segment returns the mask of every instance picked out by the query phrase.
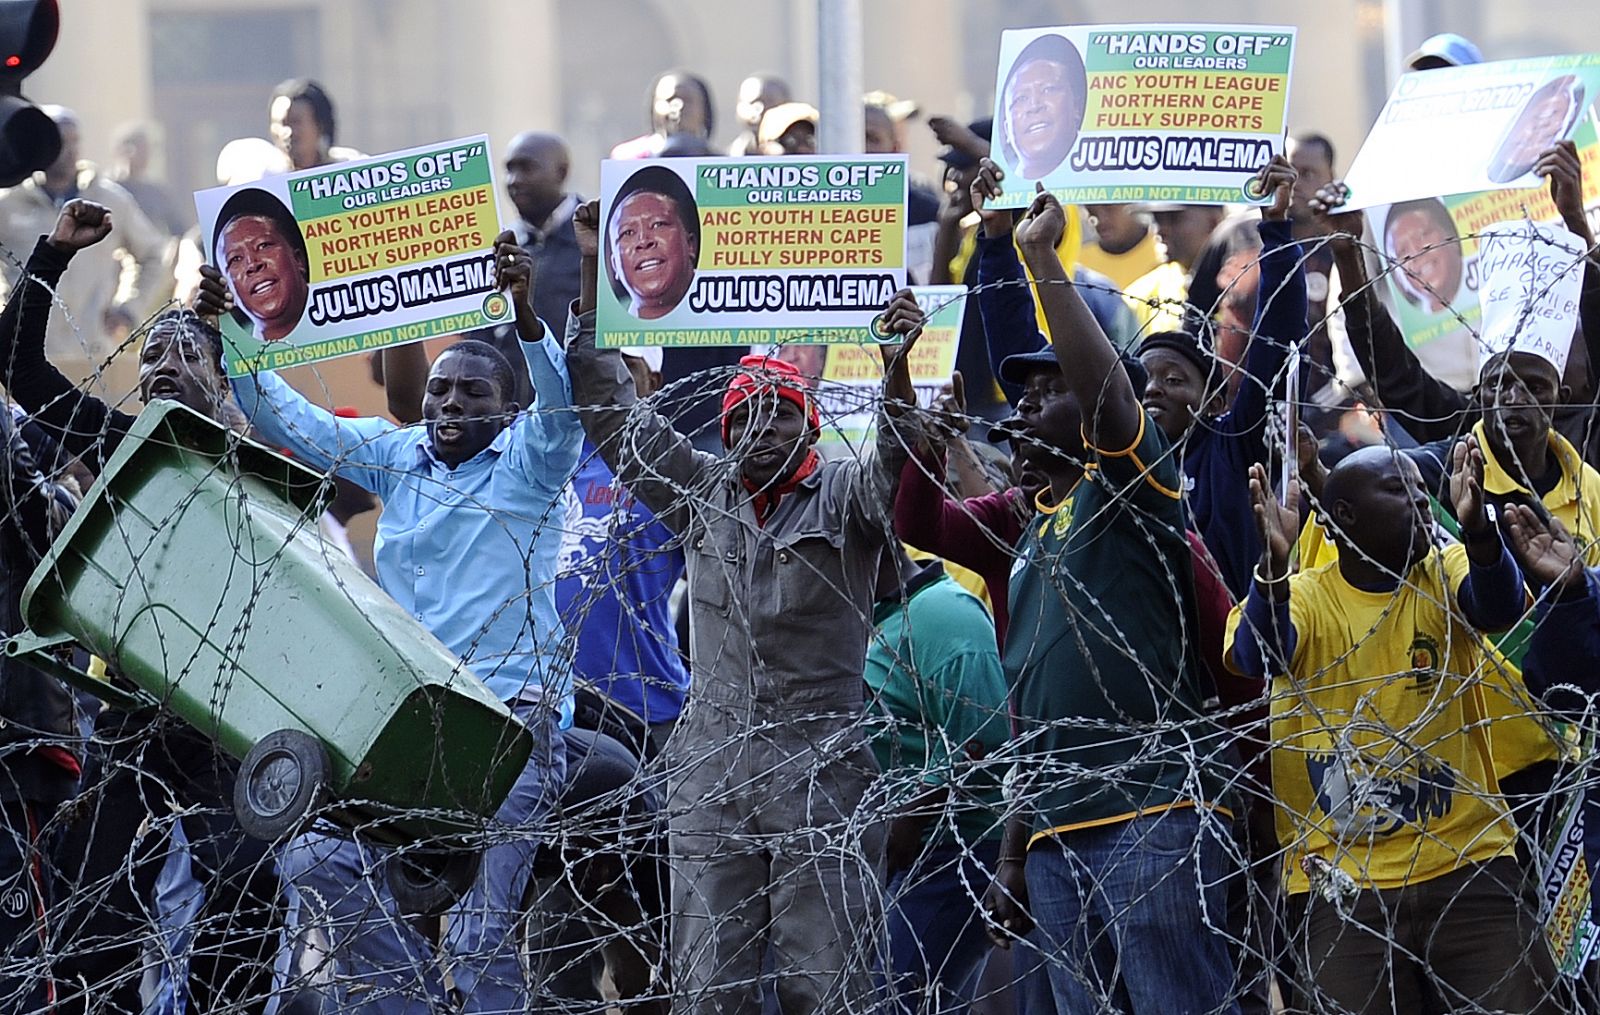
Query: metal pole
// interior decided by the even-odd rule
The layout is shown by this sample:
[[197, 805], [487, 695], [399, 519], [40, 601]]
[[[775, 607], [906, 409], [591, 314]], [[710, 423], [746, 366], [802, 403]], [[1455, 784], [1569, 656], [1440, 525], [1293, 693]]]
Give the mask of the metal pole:
[[1423, 30], [1425, 20], [1418, 0], [1385, 0], [1384, 7], [1385, 50], [1385, 69], [1388, 89], [1392, 89], [1395, 82], [1405, 71], [1403, 64], [1406, 57], [1425, 37]]
[[862, 151], [864, 140], [862, 65], [861, 0], [818, 0], [818, 56], [819, 104], [818, 151], [825, 153], [858, 153]]

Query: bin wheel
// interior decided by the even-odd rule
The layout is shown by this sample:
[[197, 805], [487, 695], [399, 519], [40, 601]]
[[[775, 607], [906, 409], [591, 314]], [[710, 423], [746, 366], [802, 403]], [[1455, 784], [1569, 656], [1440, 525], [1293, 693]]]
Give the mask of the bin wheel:
[[303, 828], [327, 798], [330, 768], [326, 750], [317, 739], [299, 730], [285, 729], [268, 734], [253, 746], [242, 761], [234, 789], [234, 808], [237, 819], [246, 833], [257, 839], [275, 842], [291, 837]]
[[411, 916], [436, 916], [444, 913], [470, 889], [477, 877], [483, 857], [479, 849], [413, 849], [398, 850], [390, 856], [386, 864], [386, 875], [391, 892], [402, 913]]

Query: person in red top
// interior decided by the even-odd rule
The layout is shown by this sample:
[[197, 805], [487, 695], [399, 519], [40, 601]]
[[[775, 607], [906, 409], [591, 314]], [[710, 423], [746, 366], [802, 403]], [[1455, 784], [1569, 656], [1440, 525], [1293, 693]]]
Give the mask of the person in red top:
[[[1013, 549], [1022, 532], [1023, 523], [1032, 516], [1035, 495], [1050, 484], [1047, 475], [1040, 469], [1039, 458], [1059, 462], [1032, 442], [1022, 441], [1006, 429], [1011, 419], [991, 429], [991, 439], [1010, 440], [1023, 483], [1000, 491], [960, 500], [949, 495], [944, 479], [946, 472], [946, 449], [944, 444], [922, 446], [904, 466], [894, 508], [894, 523], [897, 536], [911, 546], [971, 570], [984, 580], [994, 616], [997, 642], [1003, 643], [1009, 620], [1008, 576], [1014, 560]], [[965, 408], [958, 400], [944, 412], [949, 424], [939, 429], [945, 440], [955, 439], [964, 425]]]
[[[949, 495], [945, 484], [946, 464], [944, 443], [965, 430], [967, 416], [959, 398], [944, 405], [941, 425], [932, 429], [944, 439], [923, 444], [903, 466], [894, 508], [895, 533], [908, 545], [974, 571], [984, 581], [992, 606], [998, 643], [1003, 644], [1009, 621], [1009, 577], [1015, 561], [1014, 549], [1039, 492], [1051, 485], [1051, 477], [1062, 478], [1068, 486], [1082, 471], [1081, 465], [1022, 433], [1020, 417], [1015, 415], [990, 429], [990, 440], [1010, 440], [1020, 483], [1005, 490], [959, 500]], [[1200, 537], [1191, 530], [1187, 534], [1193, 556], [1200, 656], [1212, 676], [1223, 706], [1230, 707], [1257, 699], [1264, 687], [1260, 682], [1241, 680], [1221, 665], [1224, 629], [1232, 602]], [[1136, 359], [1122, 359], [1138, 391], [1143, 389], [1143, 368]]]

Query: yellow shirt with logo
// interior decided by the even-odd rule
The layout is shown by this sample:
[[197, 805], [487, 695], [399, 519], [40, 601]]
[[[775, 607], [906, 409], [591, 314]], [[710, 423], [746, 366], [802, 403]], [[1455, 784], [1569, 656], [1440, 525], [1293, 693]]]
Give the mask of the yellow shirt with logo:
[[[1395, 888], [1441, 876], [1461, 866], [1512, 854], [1516, 831], [1500, 797], [1485, 720], [1483, 685], [1488, 664], [1482, 639], [1455, 608], [1455, 593], [1469, 568], [1463, 546], [1431, 551], [1395, 592], [1370, 593], [1349, 585], [1333, 562], [1291, 578], [1290, 616], [1298, 637], [1287, 675], [1273, 676], [1271, 704], [1272, 774], [1277, 833], [1284, 850], [1284, 881], [1290, 894], [1312, 889], [1304, 863], [1313, 856], [1349, 874], [1361, 888]], [[1230, 659], [1243, 611], [1237, 607], [1229, 618], [1227, 644]]]
[[[1486, 647], [1496, 663], [1485, 675], [1485, 708], [1490, 727], [1496, 775], [1499, 780], [1542, 761], [1559, 759], [1565, 747], [1537, 717], [1541, 709], [1525, 689], [1519, 669], [1490, 644]], [[1338, 548], [1314, 514], [1305, 524], [1298, 541], [1299, 568], [1307, 571], [1338, 561]]]
[[[1487, 440], [1485, 426], [1481, 421], [1473, 429], [1485, 459], [1484, 490], [1491, 496], [1505, 497], [1519, 495], [1539, 500], [1552, 516], [1561, 521], [1583, 549], [1587, 565], [1600, 567], [1600, 472], [1587, 465], [1569, 441], [1553, 429], [1549, 434], [1549, 446], [1558, 463], [1562, 477], [1551, 491], [1539, 499], [1498, 462]], [[1559, 759], [1570, 746], [1537, 718], [1543, 710], [1526, 690], [1519, 669], [1496, 650], [1490, 649], [1497, 663], [1485, 675], [1485, 708], [1491, 731], [1497, 778], [1503, 778], [1540, 762]], [[1314, 515], [1303, 528], [1298, 545], [1300, 567], [1306, 571], [1337, 559], [1338, 549]]]
[[[1549, 447], [1560, 468], [1561, 478], [1551, 491], [1539, 499], [1552, 516], [1560, 520], [1584, 550], [1587, 564], [1600, 567], [1600, 473], [1583, 461], [1575, 447], [1557, 431], [1551, 430], [1548, 435]], [[1472, 429], [1485, 458], [1484, 489], [1487, 495], [1504, 497], [1519, 494], [1532, 498], [1536, 496], [1498, 462], [1488, 441], [1484, 423], [1480, 422]]]
[[[1553, 429], [1548, 435], [1549, 446], [1560, 467], [1561, 478], [1550, 492], [1538, 498], [1497, 461], [1487, 439], [1485, 426], [1481, 421], [1472, 429], [1485, 458], [1484, 489], [1489, 496], [1521, 496], [1539, 500], [1554, 518], [1559, 519], [1582, 547], [1588, 566], [1600, 566], [1600, 472], [1587, 465], [1569, 441]], [[1526, 690], [1519, 670], [1508, 662], [1486, 683], [1486, 707], [1491, 729], [1498, 777], [1503, 777], [1539, 762], [1558, 759], [1569, 747], [1535, 716], [1542, 714], [1542, 707]]]

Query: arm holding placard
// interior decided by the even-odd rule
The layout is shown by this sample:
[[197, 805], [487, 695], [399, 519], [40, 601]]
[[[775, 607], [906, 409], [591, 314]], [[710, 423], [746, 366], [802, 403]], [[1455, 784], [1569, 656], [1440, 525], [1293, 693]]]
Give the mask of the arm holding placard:
[[1535, 168], [1537, 174], [1549, 179], [1552, 200], [1558, 210], [1563, 225], [1580, 238], [1589, 254], [1585, 267], [1579, 314], [1583, 343], [1591, 389], [1600, 388], [1600, 259], [1595, 252], [1595, 240], [1584, 210], [1582, 168], [1576, 145], [1569, 140], [1560, 142], [1544, 152]]
[[[1297, 345], [1308, 334], [1306, 285], [1301, 248], [1293, 240], [1288, 208], [1296, 174], [1286, 159], [1279, 155], [1261, 171], [1262, 192], [1273, 194], [1273, 201], [1262, 208], [1262, 220], [1258, 227], [1263, 243], [1253, 335], [1243, 361], [1247, 373], [1235, 396], [1227, 426], [1230, 433], [1251, 438], [1251, 446], [1245, 456], [1248, 461], [1266, 460], [1265, 421], [1271, 399], [1284, 397], [1286, 366]], [[1303, 392], [1297, 390], [1289, 395], [1298, 403]], [[1306, 380], [1302, 372], [1300, 388]]]
[[1582, 163], [1575, 143], [1570, 140], [1564, 140], [1543, 151], [1533, 172], [1550, 180], [1551, 198], [1565, 227], [1585, 241], [1586, 246], [1593, 247], [1595, 241], [1586, 216], [1583, 201]]
[[[387, 408], [391, 417], [403, 425], [413, 425], [422, 422], [421, 406], [431, 365], [424, 342], [410, 342], [384, 348], [380, 352]], [[515, 313], [516, 335], [520, 342], [539, 343], [545, 326], [534, 312], [528, 295], [533, 269], [531, 263], [519, 258], [514, 269], [507, 266], [503, 257], [523, 252], [511, 231], [504, 231], [495, 240], [495, 262], [498, 270], [506, 269], [509, 278], [496, 284], [510, 289]], [[462, 337], [472, 338], [493, 333], [486, 329], [481, 332], [468, 333]], [[509, 356], [514, 370], [519, 368], [515, 356]], [[512, 276], [522, 281], [511, 281]]]
[[900, 337], [898, 342], [884, 342], [879, 346], [885, 377], [883, 394], [877, 409], [874, 444], [862, 454], [842, 466], [848, 478], [844, 487], [852, 518], [871, 539], [891, 540], [894, 530], [893, 516], [897, 489], [915, 448], [926, 442], [925, 412], [919, 408], [909, 366], [912, 349], [924, 330], [925, 317], [911, 289], [902, 289], [891, 299], [878, 323], [884, 333]]
[[[970, 200], [970, 189], [960, 186], [946, 188], [941, 196], [934, 243], [933, 263], [929, 283], [933, 285], [960, 283], [951, 270], [964, 240], [964, 223], [973, 209]], [[989, 156], [989, 142], [962, 124], [947, 116], [932, 116], [927, 123], [938, 141], [953, 152], [978, 160]], [[947, 171], [954, 170], [955, 166], [949, 163]]]
[[1014, 227], [1018, 245], [1031, 275], [1038, 283], [1037, 298], [1042, 309], [1058, 364], [1083, 413], [1083, 432], [1086, 448], [1111, 458], [1125, 455], [1135, 447], [1143, 434], [1146, 418], [1133, 384], [1118, 352], [1070, 280], [1057, 249], [1066, 226], [1066, 212], [1056, 197], [1040, 185], [1026, 214]]
[[[563, 347], [535, 313], [531, 301], [534, 266], [530, 254], [517, 241], [509, 229], [497, 236], [494, 247], [495, 285], [507, 295], [514, 313], [514, 326], [523, 363], [533, 394], [532, 402], [511, 424], [514, 440], [510, 450], [532, 482], [557, 496], [577, 468], [585, 433], [574, 404], [572, 386]], [[515, 399], [514, 389], [505, 393], [507, 400]]]
[[[236, 403], [258, 438], [276, 448], [284, 449], [315, 470], [335, 474], [382, 498], [388, 497], [397, 468], [398, 427], [382, 417], [341, 418], [311, 401], [273, 371], [264, 369], [229, 379]], [[208, 263], [200, 268], [201, 280], [194, 297], [194, 311], [204, 320], [216, 320], [233, 309], [233, 297], [220, 270]]]
[[990, 202], [1001, 194], [1004, 172], [992, 160], [984, 158], [970, 189], [972, 205], [981, 217], [980, 235], [977, 240], [978, 276], [977, 301], [983, 323], [991, 370], [1010, 404], [1015, 404], [1022, 392], [1018, 385], [1001, 380], [1000, 364], [1009, 356], [1034, 352], [1046, 347], [1049, 341], [1038, 329], [1033, 290], [1013, 242], [1014, 210], [990, 208]]
[[1383, 408], [1404, 418], [1404, 429], [1420, 442], [1444, 439], [1459, 433], [1467, 423], [1468, 401], [1463, 394], [1429, 374], [1406, 344], [1402, 332], [1378, 296], [1375, 282], [1368, 275], [1360, 241], [1363, 231], [1363, 216], [1358, 212], [1340, 212], [1348, 197], [1346, 189], [1340, 182], [1320, 189], [1310, 203], [1322, 233], [1333, 237], [1332, 247], [1343, 295], [1342, 307], [1349, 343]]

